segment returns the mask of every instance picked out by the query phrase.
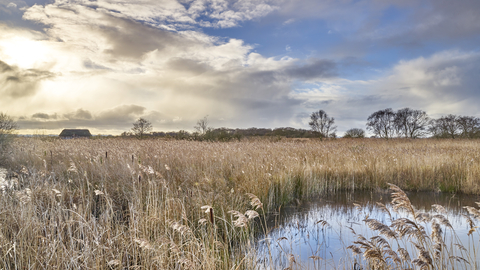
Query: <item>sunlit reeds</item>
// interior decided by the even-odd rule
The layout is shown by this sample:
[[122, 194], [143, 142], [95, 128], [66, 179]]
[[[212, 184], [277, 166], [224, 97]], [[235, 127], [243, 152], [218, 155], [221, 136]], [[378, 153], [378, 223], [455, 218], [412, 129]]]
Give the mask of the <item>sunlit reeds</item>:
[[[222, 143], [183, 141], [113, 139], [87, 140], [41, 140], [33, 138], [18, 138], [13, 144], [12, 153], [6, 165], [11, 171], [9, 178], [2, 185], [3, 192], [0, 199], [0, 248], [2, 268], [115, 269], [146, 267], [153, 269], [255, 269], [254, 248], [255, 233], [262, 232], [268, 236], [267, 215], [282, 205], [320, 195], [325, 191], [386, 188], [390, 182], [399, 187], [396, 208], [408, 208], [408, 200], [400, 193], [401, 189], [455, 191], [480, 194], [480, 144], [475, 141], [421, 140], [360, 140], [306, 141], [284, 140], [276, 142], [261, 140]], [[396, 258], [383, 239], [395, 239], [401, 233], [413, 237], [425, 237], [421, 228], [403, 219], [392, 229], [367, 218], [365, 223], [380, 234], [379, 238], [360, 240], [363, 247], [370, 246], [369, 258], [378, 258], [376, 264], [383, 265], [380, 255], [388, 253], [395, 261], [408, 255], [396, 250]], [[428, 250], [432, 263], [426, 255], [417, 259], [432, 266], [435, 259], [433, 250]], [[412, 207], [413, 223], [427, 221], [428, 217], [417, 214]], [[437, 236], [431, 238], [441, 250], [441, 230], [436, 230]], [[432, 217], [439, 224], [446, 224], [440, 217]], [[419, 240], [419, 253], [425, 247]]]
[[[360, 234], [355, 234], [357, 238], [353, 245], [347, 247], [355, 256], [361, 256], [357, 261], [365, 261], [368, 268], [381, 269], [477, 269], [475, 242], [467, 249], [460, 241], [454, 229], [445, 215], [446, 211], [444, 207], [439, 205], [432, 205], [432, 209], [438, 213], [418, 212], [404, 193], [397, 185], [389, 184], [392, 191], [392, 210], [399, 213], [400, 217], [394, 220], [390, 219], [390, 223], [385, 223], [366, 217], [363, 221], [370, 229], [378, 234], [368, 239]], [[476, 230], [474, 223], [469, 216], [464, 215], [470, 226], [469, 236]], [[478, 210], [473, 207], [466, 207], [474, 217]]]

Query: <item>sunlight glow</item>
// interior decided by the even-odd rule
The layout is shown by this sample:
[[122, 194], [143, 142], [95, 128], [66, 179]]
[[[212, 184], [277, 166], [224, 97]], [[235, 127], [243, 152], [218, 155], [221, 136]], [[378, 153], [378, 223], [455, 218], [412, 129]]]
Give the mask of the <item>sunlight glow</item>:
[[10, 65], [14, 65], [20, 68], [25, 69], [35, 68], [39, 66], [42, 66], [52, 61], [52, 59], [48, 56], [51, 55], [51, 50], [45, 45], [43, 41], [38, 41], [34, 40], [24, 37], [17, 36], [10, 39], [0, 41], [0, 55], [4, 61]]

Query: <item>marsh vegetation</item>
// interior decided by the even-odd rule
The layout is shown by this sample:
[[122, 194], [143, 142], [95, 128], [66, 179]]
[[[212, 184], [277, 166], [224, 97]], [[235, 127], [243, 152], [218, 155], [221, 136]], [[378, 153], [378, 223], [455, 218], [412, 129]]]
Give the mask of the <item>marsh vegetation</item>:
[[[414, 243], [418, 243], [417, 232], [413, 227], [413, 223], [423, 230], [422, 241], [427, 241], [425, 247], [436, 261], [432, 261], [434, 269], [475, 269], [479, 267], [478, 248], [479, 234], [470, 226], [472, 221], [466, 208], [476, 204], [480, 200], [478, 195], [455, 194], [434, 192], [407, 192], [410, 203], [414, 207], [416, 218], [410, 213], [402, 209], [395, 210], [395, 204], [392, 204], [394, 190], [384, 190], [380, 191], [341, 191], [321, 196], [298, 205], [293, 205], [283, 208], [281, 215], [273, 219], [271, 225], [272, 230], [269, 235], [274, 269], [284, 269], [290, 266], [294, 269], [351, 269], [356, 264], [358, 269], [388, 269], [417, 269], [419, 261], [412, 262], [420, 256]], [[265, 241], [261, 241], [258, 248], [259, 268], [268, 269], [270, 264], [268, 260], [268, 250]], [[433, 243], [441, 238], [431, 238], [434, 229], [441, 233], [442, 242]], [[397, 227], [401, 222], [405, 222], [407, 226]], [[445, 261], [439, 262], [441, 256]], [[290, 262], [292, 257], [295, 263]]]
[[[480, 143], [469, 140], [388, 140], [365, 139], [315, 140], [245, 140], [227, 143], [165, 140], [108, 139], [88, 140], [67, 140], [27, 138], [17, 138], [12, 143], [9, 157], [4, 166], [10, 170], [3, 183], [0, 201], [0, 237], [1, 267], [7, 269], [139, 269], [253, 269], [258, 268], [257, 239], [261, 233], [268, 239], [272, 228], [266, 220], [288, 204], [302, 202], [329, 192], [385, 189], [394, 184], [401, 200], [400, 189], [415, 191], [427, 190], [441, 192], [480, 194]], [[394, 269], [391, 263], [384, 264], [380, 262], [367, 262], [364, 269]], [[434, 250], [426, 247], [427, 240], [422, 240], [422, 246], [433, 259]], [[419, 222], [415, 212], [411, 212], [413, 223]], [[404, 265], [418, 265], [412, 261], [418, 257], [411, 256], [411, 260]], [[433, 261], [424, 269], [433, 269]], [[370, 243], [378, 246], [384, 242]]]

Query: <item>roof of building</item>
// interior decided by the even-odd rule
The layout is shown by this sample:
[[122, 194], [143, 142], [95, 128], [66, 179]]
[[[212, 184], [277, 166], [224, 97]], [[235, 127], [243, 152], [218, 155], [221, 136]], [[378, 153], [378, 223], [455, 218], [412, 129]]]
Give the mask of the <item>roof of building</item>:
[[89, 130], [87, 129], [63, 129], [59, 136], [62, 137], [90, 137], [92, 136]]

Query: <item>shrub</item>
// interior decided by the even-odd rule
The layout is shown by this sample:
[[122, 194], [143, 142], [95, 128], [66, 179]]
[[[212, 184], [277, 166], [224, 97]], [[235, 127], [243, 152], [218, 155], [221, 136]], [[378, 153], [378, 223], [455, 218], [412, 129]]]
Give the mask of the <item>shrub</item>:
[[343, 137], [346, 138], [364, 138], [365, 136], [365, 131], [363, 129], [357, 128], [353, 128], [346, 131]]
[[16, 123], [11, 117], [6, 114], [2, 112], [0, 112], [0, 151], [3, 153], [5, 149], [8, 145], [14, 133], [17, 128], [17, 124]]

